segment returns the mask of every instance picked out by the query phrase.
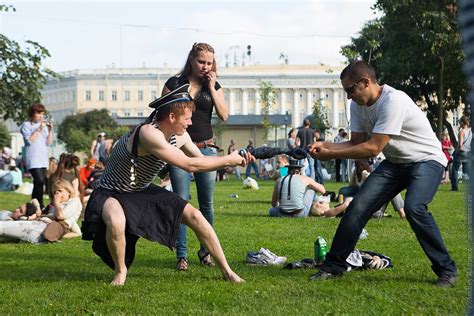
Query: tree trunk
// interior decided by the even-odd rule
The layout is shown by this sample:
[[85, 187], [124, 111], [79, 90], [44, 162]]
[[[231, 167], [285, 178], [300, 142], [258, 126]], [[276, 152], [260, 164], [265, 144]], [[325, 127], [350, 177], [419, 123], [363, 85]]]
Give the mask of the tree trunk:
[[444, 57], [441, 56], [439, 57], [441, 66], [440, 71], [438, 99], [438, 120], [437, 133], [438, 139], [442, 139], [444, 117], [444, 85]]

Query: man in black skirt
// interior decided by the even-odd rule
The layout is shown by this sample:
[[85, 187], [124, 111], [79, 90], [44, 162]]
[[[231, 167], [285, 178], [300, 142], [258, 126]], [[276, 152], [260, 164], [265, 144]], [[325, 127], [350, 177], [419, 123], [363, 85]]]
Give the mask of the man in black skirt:
[[227, 156], [215, 157], [205, 157], [191, 140], [185, 129], [191, 124], [191, 118], [194, 107], [192, 100], [188, 93], [189, 85], [185, 85], [150, 103], [155, 110], [146, 122], [137, 126], [115, 144], [99, 186], [92, 194], [87, 206], [83, 226], [83, 239], [94, 241], [93, 250], [116, 273], [111, 285], [124, 285], [127, 272], [134, 259], [136, 241], [141, 237], [160, 243], [171, 248], [175, 247], [179, 224], [184, 223], [194, 231], [201, 243], [206, 246], [226, 280], [236, 283], [244, 282], [229, 266], [216, 234], [201, 212], [174, 193], [151, 184], [155, 177], [168, 163], [190, 172], [199, 172], [215, 170], [238, 165], [245, 166], [246, 162], [253, 161], [254, 157], [247, 153], [244, 158], [235, 151]]

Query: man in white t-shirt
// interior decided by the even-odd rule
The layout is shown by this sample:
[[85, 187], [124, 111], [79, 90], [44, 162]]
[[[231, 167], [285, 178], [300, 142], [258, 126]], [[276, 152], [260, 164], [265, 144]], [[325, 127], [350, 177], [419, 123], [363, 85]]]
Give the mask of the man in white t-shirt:
[[357, 159], [375, 157], [382, 151], [386, 158], [364, 183], [345, 213], [335, 234], [331, 248], [319, 272], [312, 276], [310, 280], [324, 280], [340, 276], [346, 269], [345, 259], [354, 249], [363, 228], [373, 213], [401, 191], [406, 189], [405, 206], [406, 217], [422, 248], [432, 264], [432, 269], [438, 277], [436, 285], [442, 287], [451, 287], [456, 283], [457, 269], [446, 248], [435, 220], [427, 210], [427, 206], [432, 200], [438, 188], [447, 160], [441, 149], [441, 145], [434, 133], [426, 117], [408, 95], [387, 85], [379, 85], [374, 71], [365, 61], [354, 61], [343, 70], [340, 76], [342, 85], [347, 94], [348, 99], [352, 99], [351, 108], [351, 140], [342, 143], [316, 142], [311, 146], [310, 153], [315, 159], [326, 160], [337, 158], [346, 158]]

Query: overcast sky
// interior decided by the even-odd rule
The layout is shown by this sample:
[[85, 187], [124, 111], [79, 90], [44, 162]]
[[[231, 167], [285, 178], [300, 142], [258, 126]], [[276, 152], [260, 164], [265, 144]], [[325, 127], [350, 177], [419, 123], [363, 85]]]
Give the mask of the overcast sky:
[[[364, 23], [376, 17], [371, 8], [374, 2], [362, 0], [266, 1], [262, 0], [218, 1], [122, 1], [7, 1], [2, 3], [15, 5], [16, 12], [0, 13], [0, 33], [18, 41], [34, 40], [46, 47], [52, 55], [45, 64], [56, 72], [82, 68], [104, 68], [113, 64], [117, 67], [157, 67], [161, 66], [182, 67], [193, 42], [207, 42], [215, 48], [218, 65], [223, 68], [226, 63], [233, 64], [236, 58], [238, 63], [282, 64], [281, 54], [286, 55], [290, 64], [308, 64], [321, 63], [337, 65], [345, 60], [340, 54], [340, 47], [348, 43], [351, 36], [357, 35]], [[251, 59], [242, 57], [251, 44]]]

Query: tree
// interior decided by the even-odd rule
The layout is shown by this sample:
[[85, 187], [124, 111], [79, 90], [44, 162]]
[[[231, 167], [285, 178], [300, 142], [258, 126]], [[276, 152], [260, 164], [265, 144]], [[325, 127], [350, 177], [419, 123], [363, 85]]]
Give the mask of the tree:
[[466, 103], [467, 85], [462, 71], [463, 57], [457, 23], [455, 0], [377, 0], [374, 6], [374, 10], [379, 10], [384, 14], [381, 18], [368, 22], [360, 32], [358, 37], [352, 39], [349, 45], [342, 47], [342, 52], [349, 60], [361, 58], [369, 62], [375, 69], [381, 81], [406, 92], [415, 102], [426, 104], [427, 117], [440, 138], [444, 127], [450, 132], [451, 139], [455, 140], [454, 133], [451, 123], [446, 120], [446, 113], [453, 110]]
[[0, 148], [6, 147], [10, 147], [11, 145], [11, 137], [5, 125], [0, 123]]
[[67, 116], [58, 127], [58, 139], [65, 144], [66, 150], [71, 153], [78, 152], [82, 152], [89, 153], [90, 147], [92, 140], [96, 138], [97, 134], [101, 132], [106, 132], [107, 136], [114, 138], [123, 134], [129, 128], [117, 128], [118, 126], [105, 108], [101, 110], [94, 110], [89, 112], [72, 115]]
[[261, 123], [264, 129], [264, 133], [263, 140], [266, 143], [268, 139], [269, 130], [271, 125], [268, 117], [276, 99], [276, 95], [275, 91], [271, 82], [259, 81], [259, 88], [260, 100], [262, 119]]
[[[33, 41], [26, 41], [23, 47], [17, 42], [10, 39], [0, 33], [0, 97], [0, 116], [3, 120], [12, 119], [18, 123], [25, 121], [27, 108], [35, 103], [39, 103], [41, 100], [40, 90], [46, 82], [48, 75], [55, 77], [57, 76], [54, 72], [42, 66], [42, 63], [45, 58], [50, 57], [48, 50], [39, 44]], [[0, 12], [15, 11], [12, 6], [0, 5]]]
[[321, 135], [325, 135], [325, 131], [331, 127], [329, 123], [328, 118], [327, 107], [323, 107], [321, 100], [318, 100], [313, 103], [312, 112], [312, 128], [321, 132]]

